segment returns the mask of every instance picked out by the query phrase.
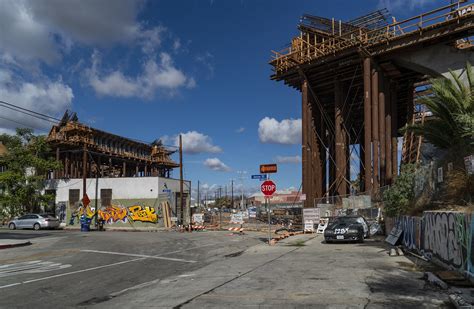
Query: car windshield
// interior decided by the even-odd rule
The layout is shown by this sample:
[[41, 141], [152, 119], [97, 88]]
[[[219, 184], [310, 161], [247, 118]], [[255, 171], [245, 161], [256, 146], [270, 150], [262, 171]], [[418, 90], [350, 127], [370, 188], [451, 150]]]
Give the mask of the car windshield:
[[354, 224], [358, 223], [358, 221], [356, 217], [336, 217], [332, 223], [337, 224]]

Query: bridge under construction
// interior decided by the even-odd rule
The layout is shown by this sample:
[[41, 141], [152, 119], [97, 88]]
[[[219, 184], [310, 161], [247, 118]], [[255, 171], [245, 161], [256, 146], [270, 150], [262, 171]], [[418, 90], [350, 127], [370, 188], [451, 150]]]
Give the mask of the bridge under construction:
[[[306, 196], [305, 207], [312, 207], [327, 196], [341, 197], [350, 193], [351, 178], [350, 167], [355, 158], [359, 162], [360, 178], [359, 191], [376, 197], [382, 186], [391, 185], [398, 172], [398, 141], [400, 129], [415, 118], [416, 98], [429, 90], [429, 79], [466, 66], [466, 61], [474, 61], [472, 45], [469, 39], [474, 29], [474, 4], [459, 1], [399, 22], [385, 10], [379, 10], [349, 21], [344, 21], [305, 14], [298, 25], [299, 36], [292, 38], [289, 46], [282, 51], [274, 52], [270, 62], [274, 72], [271, 78], [299, 90], [302, 98], [302, 191]], [[406, 161], [416, 161], [417, 156], [405, 153], [417, 148], [406, 142], [403, 157]]]

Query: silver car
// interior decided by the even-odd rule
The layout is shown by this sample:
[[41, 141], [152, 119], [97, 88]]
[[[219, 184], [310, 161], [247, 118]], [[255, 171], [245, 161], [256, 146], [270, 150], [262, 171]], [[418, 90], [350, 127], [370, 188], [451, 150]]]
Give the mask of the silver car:
[[26, 214], [9, 222], [8, 226], [11, 230], [18, 229], [31, 228], [35, 230], [39, 230], [42, 228], [50, 228], [48, 229], [58, 228], [60, 224], [57, 218], [49, 214]]

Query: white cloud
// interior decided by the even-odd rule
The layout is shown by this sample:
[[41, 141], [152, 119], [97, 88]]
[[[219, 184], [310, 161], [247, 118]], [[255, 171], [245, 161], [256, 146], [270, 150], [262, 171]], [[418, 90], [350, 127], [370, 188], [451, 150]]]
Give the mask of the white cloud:
[[392, 12], [396, 12], [402, 10], [407, 11], [412, 11], [418, 8], [424, 8], [426, 5], [431, 4], [436, 2], [436, 0], [379, 0], [378, 7], [381, 8], [386, 8], [390, 11]]
[[210, 169], [216, 171], [229, 172], [231, 169], [219, 159], [217, 158], [209, 158], [204, 161], [204, 165]]
[[301, 119], [285, 119], [280, 122], [273, 118], [266, 117], [259, 122], [258, 134], [259, 132], [259, 138], [262, 143], [291, 144], [301, 144], [302, 128], [302, 124]]
[[214, 75], [215, 70], [214, 63], [214, 55], [209, 52], [205, 52], [207, 53], [197, 55], [195, 58], [195, 60], [206, 68], [208, 72], [207, 78], [209, 79], [213, 77]]
[[[182, 139], [183, 148], [183, 152], [190, 154], [207, 153], [218, 153], [223, 151], [219, 146], [213, 145], [212, 139], [209, 136], [196, 131], [189, 131], [185, 133], [181, 133]], [[176, 147], [179, 147], [179, 134], [172, 137], [166, 136], [160, 137], [164, 144], [171, 143]]]
[[175, 67], [170, 55], [164, 52], [160, 54], [160, 64], [153, 60], [149, 60], [144, 64], [142, 72], [136, 77], [127, 76], [122, 72], [118, 70], [105, 74], [99, 72], [100, 60], [100, 55], [96, 50], [92, 56], [92, 66], [86, 73], [89, 83], [98, 95], [104, 96], [127, 97], [133, 97], [152, 98], [157, 91], [166, 91], [171, 94], [177, 89], [182, 87], [193, 88], [196, 84], [195, 80], [191, 77], [186, 76], [184, 73]]
[[302, 160], [300, 156], [298, 155], [294, 156], [277, 156], [276, 158], [276, 162], [282, 164], [298, 164], [302, 162]]
[[[48, 115], [59, 116], [63, 114], [65, 110], [71, 107], [73, 97], [74, 97], [72, 89], [60, 80], [54, 81], [49, 80], [44, 76], [38, 81], [24, 81], [11, 72], [0, 69], [0, 86], [1, 100], [28, 109]], [[0, 114], [3, 119], [0, 119], [0, 128], [9, 129], [13, 129], [17, 127], [32, 127], [41, 130], [47, 130], [52, 124], [52, 123], [32, 117], [16, 111], [0, 106]]]
[[239, 133], [243, 133], [245, 131], [245, 127], [241, 127], [239, 128], [234, 132]]
[[110, 0], [95, 1], [91, 0], [5, 0], [0, 2], [0, 51], [21, 60], [39, 60], [50, 64], [61, 58], [62, 49], [68, 49], [74, 42], [78, 42], [89, 45], [107, 45], [118, 42], [130, 42], [135, 41], [149, 48], [153, 45], [157, 46], [160, 42], [159, 35], [163, 28], [159, 27], [147, 29], [136, 20], [139, 12], [145, 2], [141, 0], [124, 0], [120, 1]]

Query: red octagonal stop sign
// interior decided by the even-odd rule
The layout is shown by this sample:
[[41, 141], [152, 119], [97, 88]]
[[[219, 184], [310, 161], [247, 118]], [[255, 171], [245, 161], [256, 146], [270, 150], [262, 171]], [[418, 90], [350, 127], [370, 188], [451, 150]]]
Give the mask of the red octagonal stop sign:
[[266, 196], [272, 196], [273, 194], [276, 190], [276, 186], [274, 182], [270, 180], [267, 180], [261, 184], [261, 192]]

